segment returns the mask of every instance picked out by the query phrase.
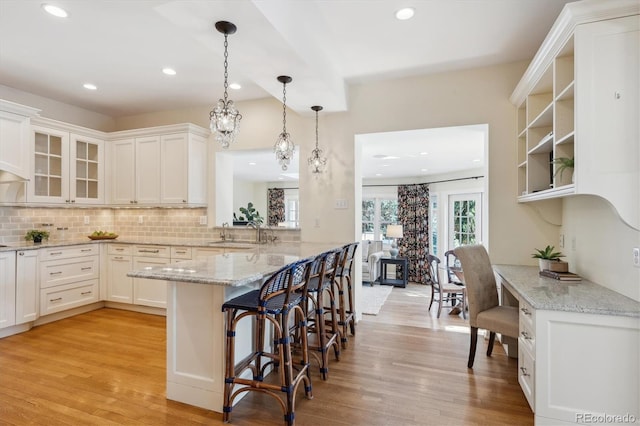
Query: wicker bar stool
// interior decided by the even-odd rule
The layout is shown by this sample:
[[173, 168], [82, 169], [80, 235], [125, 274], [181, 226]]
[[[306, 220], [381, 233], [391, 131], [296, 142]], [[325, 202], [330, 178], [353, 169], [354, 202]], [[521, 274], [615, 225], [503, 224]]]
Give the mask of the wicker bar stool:
[[[255, 391], [265, 393], [275, 398], [283, 410], [285, 423], [292, 426], [295, 422], [295, 395], [299, 385], [303, 383], [305, 394], [308, 399], [312, 399], [312, 392], [307, 345], [306, 314], [303, 310], [303, 303], [306, 299], [306, 288], [309, 280], [310, 260], [303, 260], [282, 268], [267, 279], [260, 289], [249, 292], [224, 303], [222, 309], [226, 314], [226, 347], [223, 421], [228, 423], [235, 398], [244, 392]], [[235, 336], [238, 322], [247, 317], [253, 318], [255, 322], [253, 352], [237, 364], [235, 362]], [[291, 344], [290, 332], [299, 328], [296, 333], [300, 339], [300, 359], [294, 362]], [[269, 383], [263, 381], [268, 368], [272, 368], [279, 378]], [[265, 348], [265, 334], [273, 329], [273, 348]], [[253, 378], [243, 378], [239, 376], [246, 370], [250, 370]], [[236, 384], [241, 386], [235, 390]]]
[[[323, 381], [328, 378], [328, 370], [329, 350], [333, 348], [336, 360], [340, 358], [340, 351], [338, 321], [338, 315], [335, 301], [333, 285], [340, 257], [341, 250], [331, 250], [316, 257], [312, 264], [308, 285], [305, 311], [307, 315], [308, 329], [308, 346], [310, 354], [318, 361], [320, 371]], [[326, 302], [330, 306], [325, 306]]]
[[338, 323], [340, 334], [340, 338], [343, 348], [347, 348], [348, 338], [348, 333], [349, 329], [354, 337], [355, 335], [356, 318], [354, 289], [352, 285], [352, 272], [353, 260], [359, 243], [351, 243], [346, 245], [342, 249], [341, 258], [335, 276], [335, 285], [337, 289], [338, 299], [338, 307], [339, 319]]

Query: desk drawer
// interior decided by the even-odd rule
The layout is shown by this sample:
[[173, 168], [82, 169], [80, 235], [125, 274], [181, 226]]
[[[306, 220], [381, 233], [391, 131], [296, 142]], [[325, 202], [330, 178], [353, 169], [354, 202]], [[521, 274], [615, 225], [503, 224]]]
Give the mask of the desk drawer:
[[99, 256], [89, 256], [73, 259], [64, 259], [56, 261], [40, 262], [40, 287], [42, 289], [74, 282], [83, 281], [91, 279], [95, 279], [99, 277]]
[[174, 260], [174, 259], [189, 260], [192, 258], [192, 248], [190, 247], [171, 247], [171, 259]]
[[535, 411], [535, 361], [533, 357], [526, 348], [519, 346], [518, 351], [518, 381], [532, 410]]

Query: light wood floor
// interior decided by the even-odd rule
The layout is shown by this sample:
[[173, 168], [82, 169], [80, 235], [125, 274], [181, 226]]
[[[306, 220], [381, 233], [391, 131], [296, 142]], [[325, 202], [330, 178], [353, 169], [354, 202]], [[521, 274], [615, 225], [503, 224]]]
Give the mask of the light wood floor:
[[[365, 316], [339, 362], [331, 361], [328, 382], [321, 381], [317, 369], [313, 369], [313, 400], [306, 400], [301, 390], [297, 398], [296, 424], [304, 425], [533, 425], [533, 415], [517, 382], [517, 361], [507, 358], [497, 344], [491, 358], [485, 357], [486, 343], [480, 344], [473, 371], [466, 369], [469, 336], [464, 332], [468, 328], [461, 316], [453, 316], [444, 311], [440, 319], [435, 319], [435, 308], [428, 314], [428, 287], [410, 285], [405, 289], [395, 288], [378, 316]], [[165, 400], [165, 322], [163, 317], [110, 309], [100, 310], [34, 328], [30, 331], [0, 340], [0, 425], [108, 425], [112, 424], [157, 425], [221, 424], [221, 414]], [[282, 425], [282, 414], [270, 397], [250, 394], [234, 408], [231, 425]]]

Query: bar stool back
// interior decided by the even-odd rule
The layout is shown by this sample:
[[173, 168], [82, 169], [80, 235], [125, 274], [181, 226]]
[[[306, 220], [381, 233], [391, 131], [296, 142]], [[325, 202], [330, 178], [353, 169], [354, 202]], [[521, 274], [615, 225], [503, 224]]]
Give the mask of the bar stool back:
[[352, 269], [354, 262], [355, 253], [359, 244], [358, 242], [345, 245], [342, 249], [341, 258], [336, 274], [335, 280], [338, 296], [337, 304], [338, 304], [339, 321], [338, 322], [342, 347], [346, 349], [348, 341], [348, 330], [350, 329], [352, 335], [355, 336], [356, 315], [355, 308], [355, 300], [354, 289], [352, 285]]
[[[307, 345], [306, 315], [302, 308], [302, 303], [306, 298], [306, 288], [308, 283], [310, 260], [303, 260], [282, 268], [265, 281], [261, 288], [237, 297], [224, 303], [222, 309], [226, 314], [226, 348], [223, 422], [229, 421], [234, 401], [241, 393], [252, 391], [263, 392], [275, 398], [279, 403], [284, 413], [284, 419], [287, 425], [294, 425], [295, 393], [302, 382], [308, 399], [312, 399], [312, 389], [309, 371], [309, 359]], [[255, 325], [253, 347], [253, 352], [236, 364], [235, 359], [235, 339], [237, 324], [245, 317], [253, 318]], [[291, 340], [288, 333], [298, 327], [296, 334], [300, 336], [300, 360], [294, 363], [292, 359]], [[267, 383], [262, 380], [270, 367], [277, 371], [278, 380]], [[265, 334], [273, 330], [273, 348], [265, 348]], [[252, 372], [252, 378], [239, 377], [246, 369]]]
[[329, 352], [332, 347], [337, 361], [340, 356], [340, 351], [338, 323], [338, 316], [334, 294], [334, 281], [340, 259], [341, 249], [324, 252], [316, 257], [312, 265], [307, 289], [306, 308], [309, 335], [308, 346], [311, 354], [318, 362], [322, 379], [326, 380], [328, 376], [328, 364]]

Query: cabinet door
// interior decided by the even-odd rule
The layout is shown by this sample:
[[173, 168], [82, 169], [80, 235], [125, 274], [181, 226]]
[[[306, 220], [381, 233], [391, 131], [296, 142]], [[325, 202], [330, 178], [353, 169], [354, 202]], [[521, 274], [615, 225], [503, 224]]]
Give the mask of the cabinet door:
[[0, 328], [3, 328], [11, 326], [15, 324], [15, 290], [16, 286], [15, 277], [15, 269], [16, 259], [15, 252], [0, 252]]
[[136, 201], [141, 204], [156, 204], [160, 202], [161, 196], [160, 192], [161, 180], [161, 148], [159, 135], [151, 137], [136, 138], [135, 170], [136, 182]]
[[6, 111], [0, 111], [0, 169], [8, 171], [26, 179], [30, 179], [31, 175], [29, 166], [32, 153], [32, 144], [30, 141], [30, 121], [28, 117]]
[[133, 270], [133, 261], [131, 256], [113, 255], [108, 256], [107, 273], [107, 300], [112, 301], [129, 304], [133, 303], [133, 278], [127, 276], [127, 273]]
[[[165, 281], [152, 279], [134, 278], [134, 304], [156, 307], [166, 308], [167, 298], [167, 282]], [[167, 265], [171, 262], [169, 258], [156, 258], [134, 257], [134, 269], [139, 270], [148, 267]]]
[[640, 128], [637, 123], [640, 112], [640, 59], [640, 15], [580, 25], [576, 29], [576, 156], [576, 193], [599, 195], [613, 204], [622, 219], [636, 229], [640, 229], [640, 194], [637, 187], [640, 177]]
[[71, 134], [70, 139], [70, 198], [72, 203], [87, 204], [102, 204], [104, 201], [104, 141], [89, 137]]
[[28, 202], [64, 203], [70, 203], [69, 192], [69, 133], [37, 126], [33, 126], [34, 147], [33, 164], [33, 180], [27, 183], [28, 191]]
[[38, 250], [27, 250], [18, 252], [16, 267], [16, 324], [20, 324], [37, 320], [39, 309], [38, 303], [39, 299], [38, 280]]
[[162, 203], [181, 204], [188, 202], [188, 134], [163, 135], [161, 139], [162, 153], [162, 169], [161, 185]]
[[116, 140], [112, 144], [111, 168], [112, 172], [112, 203], [117, 204], [130, 204], [134, 203], [136, 198], [135, 191], [135, 139]]

